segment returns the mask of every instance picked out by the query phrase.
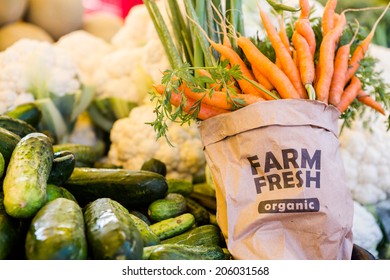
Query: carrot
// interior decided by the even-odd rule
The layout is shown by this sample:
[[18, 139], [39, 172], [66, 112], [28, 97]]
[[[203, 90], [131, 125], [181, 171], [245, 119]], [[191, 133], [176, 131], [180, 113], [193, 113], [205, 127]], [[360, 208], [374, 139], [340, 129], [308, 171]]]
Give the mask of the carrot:
[[[179, 93], [171, 91], [170, 96], [170, 102], [173, 106], [178, 107], [183, 105], [182, 110], [188, 114], [192, 114], [195, 113], [195, 108], [197, 104], [197, 101], [189, 97], [185, 97], [185, 101], [182, 100], [183, 96]], [[223, 109], [210, 105], [201, 102], [199, 111], [196, 117], [201, 120], [205, 120], [212, 117], [220, 114], [230, 112], [227, 110]], [[154, 87], [158, 93], [162, 95], [166, 93], [163, 85], [155, 85]]]
[[292, 58], [290, 54], [282, 42], [268, 15], [259, 6], [260, 16], [262, 20], [264, 27], [274, 49], [277, 57], [279, 59], [282, 66], [282, 69], [290, 80], [301, 98], [307, 98], [306, 92], [301, 82], [298, 69]]
[[279, 31], [278, 33], [282, 43], [283, 43], [288, 52], [289, 52], [290, 56], [292, 55], [292, 52], [289, 39], [287, 34], [284, 22], [284, 18], [282, 17], [280, 17], [278, 21], [279, 21]]
[[196, 92], [192, 91], [190, 87], [184, 86], [180, 87], [183, 91], [184, 95], [196, 101], [200, 101], [205, 104], [211, 105], [222, 109], [229, 110], [234, 110], [254, 103], [259, 101], [263, 101], [266, 99], [250, 94], [227, 94], [227, 92], [218, 91], [204, 92]]
[[[267, 90], [272, 90], [275, 88], [270, 82], [267, 77], [262, 74], [256, 65], [252, 65], [252, 70], [255, 77], [258, 83], [259, 83], [264, 86]], [[273, 99], [270, 95], [269, 98], [269, 99]]]
[[344, 112], [354, 100], [358, 95], [361, 89], [362, 84], [361, 83], [359, 79], [355, 76], [353, 76], [350, 83], [349, 84], [345, 89], [341, 96], [340, 101], [337, 105], [336, 107], [338, 108], [340, 112]]
[[315, 57], [314, 56], [316, 49], [316, 41], [315, 34], [308, 19], [298, 19], [295, 23], [295, 31], [302, 35], [308, 43], [310, 48], [310, 51], [313, 57]]
[[377, 19], [372, 28], [370, 32], [364, 40], [358, 45], [353, 53], [348, 66], [348, 71], [346, 77], [346, 82], [347, 82], [354, 76], [360, 65], [360, 62], [363, 58], [374, 36], [375, 31], [380, 21], [383, 17], [389, 8], [390, 4], [390, 1], [389, 3], [385, 9], [378, 19]]
[[310, 50], [310, 46], [303, 36], [296, 32], [295, 31], [292, 37], [292, 41], [296, 51], [297, 55], [297, 60], [300, 73], [301, 80], [307, 91], [308, 95], [310, 99], [314, 99], [313, 92], [313, 85], [315, 77], [315, 69], [313, 57]]
[[358, 93], [357, 100], [360, 102], [372, 108], [383, 115], [385, 115], [385, 111], [381, 104], [374, 99], [369, 95], [362, 90]]
[[320, 48], [318, 63], [317, 64], [318, 78], [315, 85], [315, 89], [317, 97], [317, 101], [318, 100], [328, 104], [328, 100], [330, 85], [332, 80], [334, 69], [334, 59], [335, 55], [336, 47], [343, 31], [346, 21], [345, 15], [346, 14], [342, 13], [339, 20], [337, 25], [331, 30], [326, 34], [321, 43]]
[[335, 26], [334, 17], [336, 6], [337, 8], [337, 0], [328, 0], [324, 8], [322, 19], [322, 29], [324, 37], [330, 30], [332, 30]]
[[334, 70], [332, 79], [330, 87], [329, 94], [328, 102], [335, 106], [340, 102], [341, 95], [343, 91], [346, 84], [345, 79], [346, 81], [346, 76], [348, 68], [348, 64], [351, 46], [357, 35], [359, 30], [359, 26], [358, 26], [355, 33], [350, 42], [338, 48], [335, 58], [334, 63]]
[[282, 98], [290, 98], [297, 99], [301, 97], [289, 79], [284, 72], [280, 69], [261, 52], [248, 38], [240, 36], [236, 41], [238, 45], [243, 51], [249, 62], [256, 67], [257, 66], [261, 73], [269, 79], [269, 80], [276, 89]]
[[300, 14], [299, 19], [308, 19], [310, 14], [310, 5], [308, 0], [300, 0], [299, 2], [300, 10]]

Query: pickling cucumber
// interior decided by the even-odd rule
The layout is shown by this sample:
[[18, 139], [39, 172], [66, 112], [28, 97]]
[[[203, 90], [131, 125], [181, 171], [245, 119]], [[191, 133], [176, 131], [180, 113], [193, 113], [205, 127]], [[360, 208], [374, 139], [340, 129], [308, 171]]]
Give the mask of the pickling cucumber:
[[93, 146], [76, 143], [65, 143], [57, 144], [53, 145], [53, 149], [55, 153], [63, 151], [67, 151], [72, 153], [75, 157], [75, 165], [78, 167], [92, 167], [97, 160], [104, 154], [105, 150], [105, 145], [102, 141], [98, 141], [97, 145]]
[[181, 234], [189, 230], [195, 223], [195, 219], [193, 215], [189, 213], [185, 213], [176, 217], [167, 219], [150, 225], [151, 230], [162, 240], [173, 237], [177, 235]]
[[225, 254], [222, 248], [218, 246], [195, 246], [175, 244], [162, 244], [160, 245], [152, 246], [144, 249], [144, 254], [143, 259], [156, 260], [225, 260]]
[[165, 197], [167, 190], [167, 185], [165, 177], [153, 172], [137, 170], [113, 169], [108, 169], [81, 167], [76, 167], [72, 174], [63, 186], [73, 194], [80, 205], [84, 205], [97, 199], [105, 197], [110, 198], [118, 202], [129, 210], [136, 209], [141, 206], [148, 206], [152, 201]]
[[87, 242], [85, 232], [84, 217], [81, 209], [78, 204], [71, 200], [63, 198], [58, 198], [49, 202], [42, 207], [33, 218], [26, 236], [25, 247], [26, 255], [27, 259], [36, 260], [82, 260], [87, 258]]
[[0, 127], [0, 153], [3, 155], [5, 164], [5, 168], [7, 167], [13, 151], [16, 146], [21, 139], [20, 136], [19, 136], [12, 132], [6, 129]]
[[182, 196], [187, 196], [191, 194], [193, 191], [193, 183], [190, 181], [185, 179], [169, 178], [167, 179], [168, 187], [168, 192], [171, 193], [178, 193], [184, 195]]
[[53, 159], [53, 151], [50, 139], [42, 133], [31, 133], [21, 139], [16, 146], [10, 159], [7, 171], [5, 175], [3, 184], [4, 198], [4, 205], [7, 213], [11, 216], [17, 218], [28, 218], [34, 216], [39, 209], [46, 203], [46, 190], [47, 182], [52, 165]]
[[48, 183], [53, 184], [60, 186], [62, 186], [65, 181], [69, 178], [73, 171], [75, 167], [75, 158], [74, 154], [68, 151], [60, 151], [54, 153], [54, 157], [51, 170], [49, 174]]
[[150, 246], [155, 245], [160, 243], [160, 239], [151, 229], [147, 223], [137, 216], [131, 213], [130, 214], [130, 215], [139, 231], [140, 231], [143, 241], [144, 246]]
[[27, 103], [16, 106], [15, 108], [9, 111], [5, 112], [5, 114], [13, 118], [14, 118], [25, 121], [26, 122], [32, 126], [37, 127], [41, 119], [42, 115], [41, 111], [40, 110], [36, 104], [31, 102], [32, 103]]
[[11, 116], [4, 115], [0, 115], [0, 127], [1, 127], [10, 131], [16, 134], [21, 137], [23, 137], [30, 133], [37, 132], [37, 130], [32, 126], [26, 122], [22, 120], [10, 117]]
[[129, 213], [120, 203], [108, 198], [101, 198], [89, 203], [86, 207], [84, 213], [87, 239], [91, 253], [94, 259], [119, 260], [131, 260], [142, 259], [143, 247], [143, 242], [141, 234]]
[[46, 197], [47, 195], [46, 203], [51, 201], [57, 198], [66, 198], [74, 201], [77, 202], [73, 195], [67, 190], [65, 188], [52, 184], [47, 184], [46, 189]]
[[148, 215], [152, 221], [157, 222], [170, 218], [172, 218], [182, 214], [187, 210], [186, 202], [185, 198], [181, 194], [175, 193], [168, 193], [165, 198], [156, 200], [151, 203], [148, 208]]
[[210, 223], [210, 216], [208, 210], [194, 200], [188, 197], [185, 197], [187, 209], [188, 212], [194, 215], [197, 227], [198, 226], [205, 225]]
[[166, 239], [161, 242], [163, 244], [182, 244], [194, 246], [206, 246], [221, 245], [223, 242], [221, 232], [218, 227], [214, 225], [209, 224], [206, 225], [195, 227], [183, 233], [170, 238]]

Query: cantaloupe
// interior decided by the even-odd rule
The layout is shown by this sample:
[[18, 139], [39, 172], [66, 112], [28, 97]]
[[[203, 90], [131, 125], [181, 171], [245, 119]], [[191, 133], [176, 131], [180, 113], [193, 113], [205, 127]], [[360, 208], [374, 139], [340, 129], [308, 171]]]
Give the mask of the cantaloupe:
[[94, 35], [103, 39], [108, 42], [110, 42], [112, 38], [116, 33], [123, 25], [123, 19], [119, 16], [112, 13], [102, 11], [100, 12], [92, 12], [86, 15], [84, 20], [83, 27], [84, 30]]
[[45, 30], [56, 40], [68, 33], [82, 28], [84, 11], [83, 2], [82, 0], [29, 0], [29, 7], [27, 13], [27, 21], [39, 26]]
[[20, 20], [24, 14], [27, 6], [28, 0], [0, 0], [0, 26]]
[[4, 50], [20, 39], [27, 38], [45, 41], [49, 42], [53, 42], [53, 40], [49, 34], [46, 31], [39, 27], [30, 23], [22, 22], [14, 22], [16, 23], [11, 23], [4, 26], [0, 29], [0, 51]]

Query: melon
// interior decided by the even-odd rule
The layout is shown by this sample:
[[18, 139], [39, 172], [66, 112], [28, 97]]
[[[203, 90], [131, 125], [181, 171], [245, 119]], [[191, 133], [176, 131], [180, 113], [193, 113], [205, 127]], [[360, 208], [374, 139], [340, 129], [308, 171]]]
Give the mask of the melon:
[[0, 26], [20, 20], [24, 14], [27, 6], [28, 0], [0, 0]]
[[39, 27], [30, 23], [20, 21], [20, 22], [11, 23], [4, 26], [0, 29], [0, 51], [4, 50], [20, 39], [25, 38], [34, 39], [38, 40], [45, 41], [52, 43], [53, 39], [51, 37], [46, 31]]
[[29, 0], [29, 7], [27, 13], [27, 21], [32, 23], [44, 29], [56, 40], [57, 40], [64, 35], [71, 32], [82, 28], [84, 11], [83, 0]]

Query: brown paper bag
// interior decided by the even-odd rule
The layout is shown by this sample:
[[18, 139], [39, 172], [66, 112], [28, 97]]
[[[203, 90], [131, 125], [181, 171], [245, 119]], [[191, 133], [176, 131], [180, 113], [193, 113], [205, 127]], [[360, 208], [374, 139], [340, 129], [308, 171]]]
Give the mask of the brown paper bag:
[[216, 185], [217, 201], [217, 221], [226, 240], [228, 248], [235, 259], [350, 259], [353, 245], [352, 240], [353, 200], [346, 184], [345, 172], [339, 149], [338, 126], [339, 111], [332, 107], [316, 101], [302, 100], [278, 100], [257, 103], [227, 114], [220, 115], [201, 122], [199, 128], [204, 147], [205, 155]]

